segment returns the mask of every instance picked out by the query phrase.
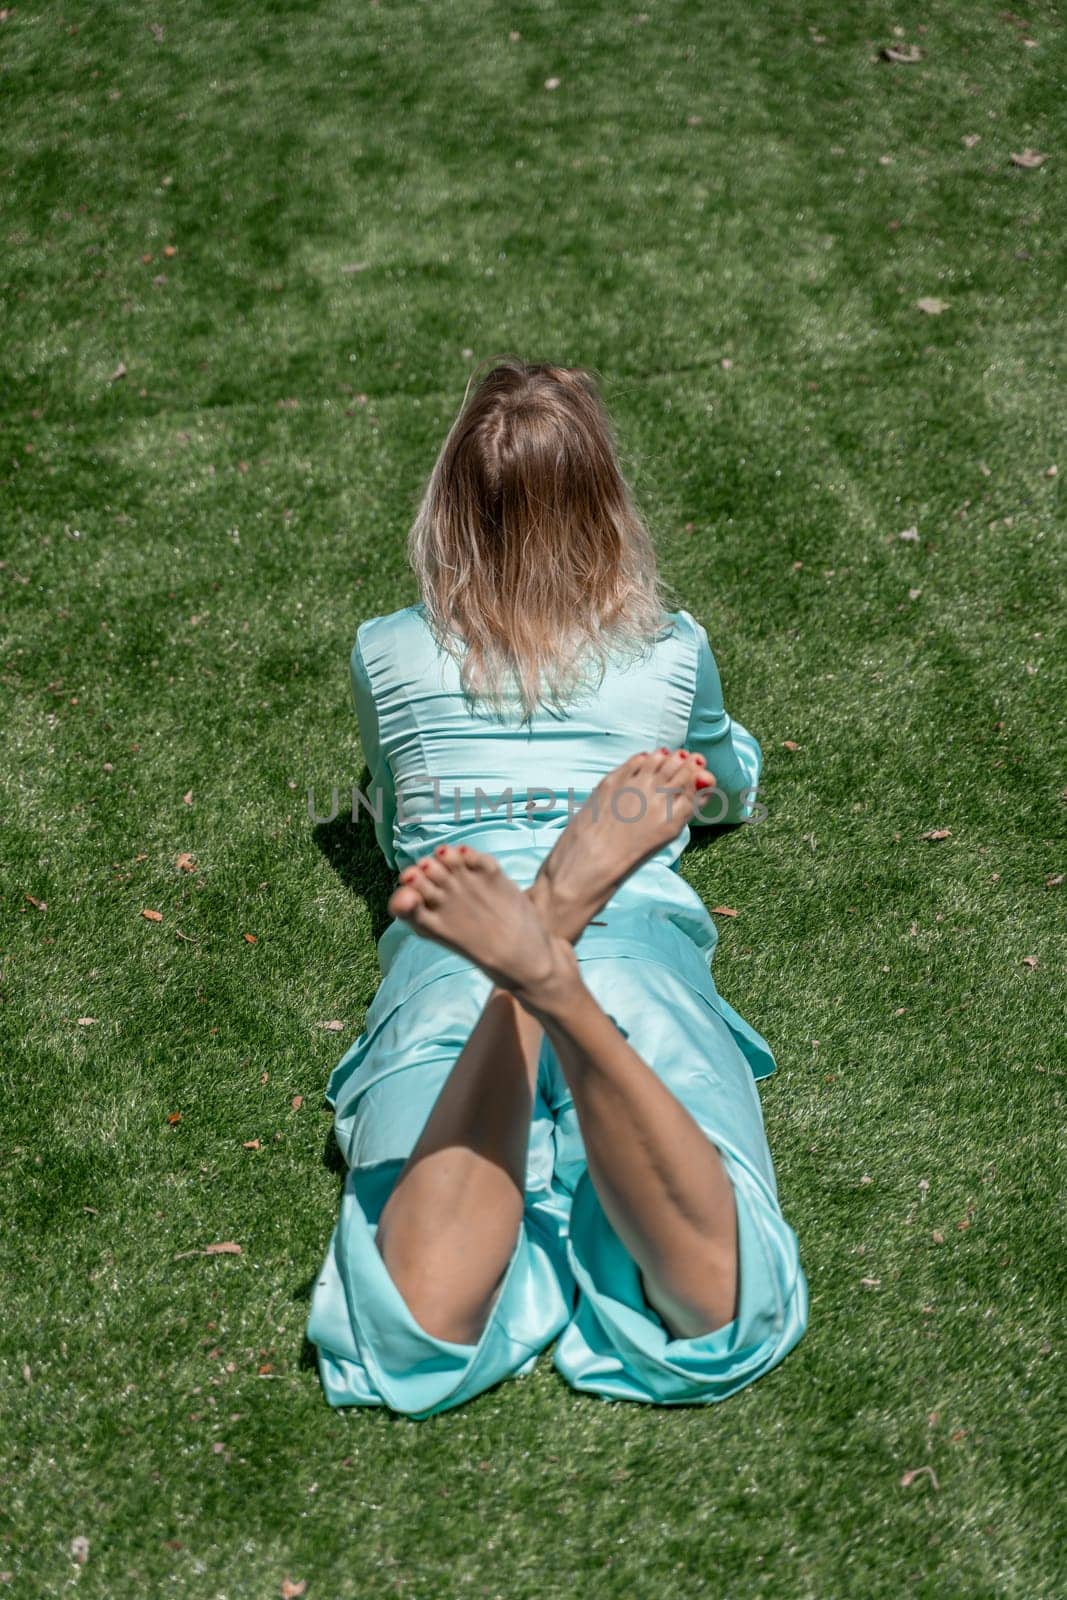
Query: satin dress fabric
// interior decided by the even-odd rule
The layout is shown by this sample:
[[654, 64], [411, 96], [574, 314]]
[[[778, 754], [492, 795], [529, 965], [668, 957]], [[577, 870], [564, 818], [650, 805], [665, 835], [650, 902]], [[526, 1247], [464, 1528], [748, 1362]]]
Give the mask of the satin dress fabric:
[[[782, 1214], [756, 1086], [776, 1066], [768, 1043], [718, 993], [710, 971], [718, 934], [708, 910], [676, 869], [689, 826], [629, 878], [575, 945], [584, 981], [630, 1044], [683, 1103], [724, 1159], [736, 1199], [740, 1275], [735, 1319], [693, 1339], [674, 1337], [644, 1295], [637, 1267], [611, 1226], [589, 1176], [572, 1096], [550, 1043], [543, 1041], [529, 1141], [523, 1222], [485, 1328], [474, 1345], [434, 1338], [415, 1321], [387, 1271], [374, 1239], [381, 1210], [492, 988], [475, 965], [392, 920], [377, 944], [383, 978], [359, 1034], [333, 1070], [326, 1091], [347, 1170], [337, 1221], [313, 1289], [307, 1331], [330, 1406], [382, 1406], [416, 1419], [443, 1413], [510, 1377], [527, 1375], [550, 1344], [555, 1368], [572, 1388], [611, 1399], [674, 1405], [720, 1401], [777, 1365], [800, 1340], [808, 1320], [808, 1293], [794, 1232]], [[716, 783], [702, 821], [748, 823], [759, 815], [760, 744], [724, 707], [720, 679], [705, 629], [686, 611], [666, 612], [661, 637], [640, 657], [618, 660], [561, 711], [541, 708], [526, 726], [473, 705], [463, 693], [457, 664], [434, 640], [421, 604], [363, 622], [350, 658], [353, 694], [370, 782], [361, 792], [387, 863], [398, 871], [443, 843], [465, 843], [493, 855], [526, 888], [573, 812], [622, 760], [640, 750], [684, 747], [703, 755]]]

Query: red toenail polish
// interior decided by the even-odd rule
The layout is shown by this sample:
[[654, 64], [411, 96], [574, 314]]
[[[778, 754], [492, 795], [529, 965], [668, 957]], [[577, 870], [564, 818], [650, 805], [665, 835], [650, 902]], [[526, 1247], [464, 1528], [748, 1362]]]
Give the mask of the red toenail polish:
[[700, 767], [706, 767], [706, 761], [704, 757], [698, 754], [693, 757], [693, 758]]
[[668, 747], [659, 747], [657, 753], [665, 755], [669, 753]]
[[443, 845], [436, 848], [434, 854], [439, 857], [446, 855], [446, 846]]

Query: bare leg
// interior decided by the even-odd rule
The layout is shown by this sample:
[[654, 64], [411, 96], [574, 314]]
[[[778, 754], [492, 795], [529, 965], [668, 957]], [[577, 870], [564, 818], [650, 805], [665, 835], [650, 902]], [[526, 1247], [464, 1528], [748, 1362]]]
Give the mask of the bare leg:
[[419, 1325], [436, 1337], [456, 1343], [477, 1343], [515, 1244], [523, 1213], [527, 1149], [542, 1033], [540, 1024], [507, 993], [495, 988], [441, 1091], [380, 1216], [376, 1243], [394, 1282]]
[[527, 1002], [546, 1028], [574, 1098], [592, 1181], [608, 1221], [639, 1267], [644, 1292], [675, 1337], [693, 1337], [721, 1326], [735, 1316], [738, 1281], [736, 1219], [733, 1189], [718, 1151], [682, 1104], [629, 1045], [583, 983], [573, 953], [568, 949], [560, 967], [570, 981], [529, 996]]
[[737, 1287], [736, 1224], [732, 1188], [718, 1152], [683, 1107], [626, 1042], [583, 985], [570, 943], [546, 931], [533, 897], [523, 894], [488, 856], [450, 851], [429, 872], [413, 882], [419, 903], [406, 912], [417, 932], [465, 953], [514, 997], [548, 1030], [575, 1098], [591, 1176], [607, 1217], [640, 1268], [647, 1295], [675, 1336], [687, 1337], [719, 1327], [734, 1315]]

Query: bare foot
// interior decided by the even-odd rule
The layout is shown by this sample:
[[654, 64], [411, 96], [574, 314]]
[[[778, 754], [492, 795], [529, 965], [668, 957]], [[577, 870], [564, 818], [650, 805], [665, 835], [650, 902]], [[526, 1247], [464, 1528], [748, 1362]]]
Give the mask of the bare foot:
[[388, 903], [390, 913], [408, 922], [417, 934], [448, 947], [475, 963], [500, 987], [511, 991], [520, 1002], [549, 1003], [558, 990], [562, 993], [577, 977], [578, 964], [568, 943], [546, 928], [532, 899], [504, 871], [495, 858], [464, 846], [442, 846], [401, 873], [399, 883]]
[[631, 873], [681, 832], [697, 808], [702, 791], [715, 785], [702, 757], [682, 750], [671, 752], [664, 749], [631, 757], [603, 779], [580, 811], [574, 816], [541, 866], [534, 883], [527, 892], [547, 928], [557, 935], [573, 942]]

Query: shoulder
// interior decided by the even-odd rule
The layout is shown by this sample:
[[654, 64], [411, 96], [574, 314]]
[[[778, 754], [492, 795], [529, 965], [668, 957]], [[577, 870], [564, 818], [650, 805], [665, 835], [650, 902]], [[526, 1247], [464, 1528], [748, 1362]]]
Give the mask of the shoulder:
[[683, 651], [692, 658], [699, 657], [710, 648], [706, 631], [702, 624], [686, 609], [664, 612], [664, 633], [662, 637], [671, 640]]
[[674, 631], [682, 637], [689, 639], [699, 638], [704, 632], [703, 627], [689, 611], [685, 609], [678, 610], [665, 613], [666, 620], [673, 626]]
[[685, 608], [669, 614], [674, 625], [671, 637], [678, 655], [679, 670], [684, 676], [694, 696], [718, 698], [721, 694], [721, 683], [718, 665], [705, 626]]
[[352, 649], [353, 667], [360, 666], [369, 672], [381, 667], [391, 660], [402, 659], [410, 660], [411, 652], [429, 637], [424, 608], [420, 602], [389, 613], [373, 616], [362, 621], [358, 626]]

